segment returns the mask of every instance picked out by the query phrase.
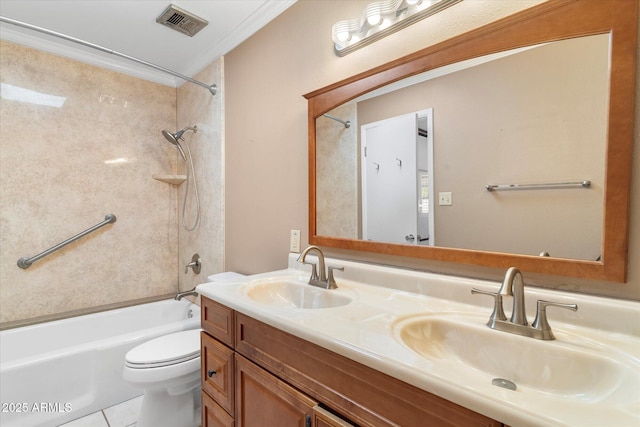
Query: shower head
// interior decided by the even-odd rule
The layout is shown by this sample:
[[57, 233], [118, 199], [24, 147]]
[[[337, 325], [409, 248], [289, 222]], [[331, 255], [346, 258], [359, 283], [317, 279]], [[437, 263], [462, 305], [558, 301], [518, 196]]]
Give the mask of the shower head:
[[184, 151], [181, 145], [178, 140], [182, 137], [178, 134], [180, 133], [173, 134], [165, 130], [162, 130], [162, 133], [165, 138], [171, 143], [176, 146], [181, 155], [184, 161], [185, 160], [186, 162], [186, 156]]
[[194, 133], [197, 132], [197, 126], [192, 127], [186, 127], [177, 132], [173, 134], [165, 130], [162, 130], [162, 135], [171, 143], [176, 146], [180, 153], [184, 161], [186, 161], [186, 156], [184, 150], [180, 144], [179, 140], [183, 139], [182, 136], [186, 130], [192, 130]]

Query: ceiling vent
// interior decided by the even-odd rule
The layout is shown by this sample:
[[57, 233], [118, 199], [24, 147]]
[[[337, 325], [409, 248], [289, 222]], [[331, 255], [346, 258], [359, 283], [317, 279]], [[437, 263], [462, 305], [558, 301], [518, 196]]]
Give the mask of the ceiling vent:
[[172, 4], [171, 3], [165, 10], [155, 21], [159, 23], [187, 35], [192, 37], [208, 24], [208, 21], [198, 17]]

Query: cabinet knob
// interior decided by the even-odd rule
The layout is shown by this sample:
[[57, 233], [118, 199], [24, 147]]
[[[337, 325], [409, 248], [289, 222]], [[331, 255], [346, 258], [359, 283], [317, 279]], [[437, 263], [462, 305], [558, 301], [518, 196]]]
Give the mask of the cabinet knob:
[[208, 370], [207, 373], [208, 377], [210, 378], [217, 373], [216, 370]]

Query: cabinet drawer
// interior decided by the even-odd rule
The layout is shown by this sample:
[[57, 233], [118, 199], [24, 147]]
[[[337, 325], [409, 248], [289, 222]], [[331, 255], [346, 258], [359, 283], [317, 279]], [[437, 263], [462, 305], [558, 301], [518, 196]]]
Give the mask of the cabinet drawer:
[[234, 419], [204, 392], [202, 394], [202, 427], [234, 427], [235, 425]]
[[202, 328], [214, 337], [223, 343], [232, 348], [234, 347], [234, 321], [233, 310], [206, 297], [201, 297], [201, 318]]
[[234, 415], [234, 351], [212, 338], [203, 331], [201, 334], [201, 353], [202, 375], [202, 389], [207, 393], [223, 408], [230, 414]]

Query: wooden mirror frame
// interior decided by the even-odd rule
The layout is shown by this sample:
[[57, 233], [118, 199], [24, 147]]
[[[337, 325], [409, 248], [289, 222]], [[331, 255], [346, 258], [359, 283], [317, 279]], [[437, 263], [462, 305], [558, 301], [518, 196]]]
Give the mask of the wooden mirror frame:
[[[630, 189], [634, 124], [635, 78], [638, 7], [637, 1], [567, 0], [551, 0], [484, 26], [305, 95], [308, 101], [309, 159], [309, 243], [321, 246], [399, 256], [501, 268], [516, 266], [523, 271], [625, 283], [626, 277], [628, 244]], [[317, 235], [316, 212], [316, 119], [330, 110], [365, 93], [401, 79], [449, 64], [484, 55], [535, 44], [606, 33], [611, 34], [611, 69], [605, 166], [604, 219], [602, 241], [602, 255], [600, 261], [589, 261], [450, 248], [383, 243]]]

